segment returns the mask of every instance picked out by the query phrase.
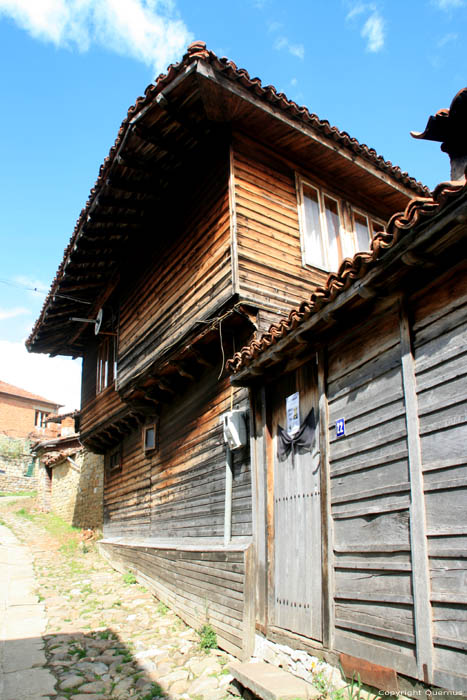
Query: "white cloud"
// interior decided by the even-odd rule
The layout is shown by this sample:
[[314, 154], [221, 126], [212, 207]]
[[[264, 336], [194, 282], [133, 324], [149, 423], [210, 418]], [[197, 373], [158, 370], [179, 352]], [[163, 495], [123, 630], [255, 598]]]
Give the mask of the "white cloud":
[[289, 41], [287, 37], [282, 36], [277, 38], [274, 44], [274, 49], [279, 50], [286, 49], [290, 54], [295, 56], [301, 59], [304, 59], [305, 51], [303, 44], [293, 44]]
[[290, 84], [291, 86], [295, 87], [298, 83], [298, 81], [296, 77], [295, 77], [291, 79]]
[[442, 10], [447, 11], [451, 10], [456, 8], [465, 6], [465, 0], [432, 0], [432, 4]]
[[441, 48], [447, 44], [454, 42], [456, 42], [458, 38], [458, 34], [456, 33], [449, 33], [445, 35], [437, 42], [437, 48]]
[[62, 357], [50, 358], [46, 355], [28, 353], [23, 343], [17, 342], [0, 341], [0, 379], [6, 382], [64, 405], [64, 411], [71, 411], [80, 407], [81, 361]]
[[15, 307], [10, 309], [4, 309], [0, 308], [0, 321], [14, 318], [18, 316], [30, 313], [29, 309], [22, 307]]
[[379, 51], [384, 47], [385, 39], [385, 22], [375, 3], [366, 3], [358, 2], [353, 4], [346, 16], [346, 21], [354, 21], [358, 18], [367, 17], [359, 34], [367, 41], [366, 50], [375, 53]]
[[385, 39], [384, 26], [384, 21], [380, 15], [375, 11], [366, 21], [361, 31], [361, 36], [367, 40], [367, 51], [377, 53], [383, 48]]
[[279, 31], [283, 27], [282, 23], [275, 21], [270, 21], [268, 24], [268, 31], [272, 33]]
[[8, 16], [33, 37], [46, 42], [50, 42], [59, 47], [76, 48], [80, 51], [87, 51], [92, 44], [98, 44], [121, 55], [129, 56], [150, 66], [157, 72], [164, 71], [169, 63], [179, 57], [193, 37], [176, 13], [173, 0], [89, 0], [0, 0], [0, 15]]

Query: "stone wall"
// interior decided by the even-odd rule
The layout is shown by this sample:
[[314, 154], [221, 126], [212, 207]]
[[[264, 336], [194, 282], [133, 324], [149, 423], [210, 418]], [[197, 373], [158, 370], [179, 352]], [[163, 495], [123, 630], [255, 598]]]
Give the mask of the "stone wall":
[[29, 441], [20, 439], [15, 439], [4, 435], [0, 435], [0, 491], [13, 492], [27, 490], [35, 490], [37, 484], [35, 475], [28, 477], [26, 475], [29, 466], [33, 460], [30, 451]]
[[41, 507], [45, 510], [50, 510], [73, 526], [88, 529], [101, 529], [103, 520], [103, 457], [91, 453], [86, 450], [82, 450], [76, 454], [62, 460], [47, 469], [41, 462], [40, 469], [39, 500]]

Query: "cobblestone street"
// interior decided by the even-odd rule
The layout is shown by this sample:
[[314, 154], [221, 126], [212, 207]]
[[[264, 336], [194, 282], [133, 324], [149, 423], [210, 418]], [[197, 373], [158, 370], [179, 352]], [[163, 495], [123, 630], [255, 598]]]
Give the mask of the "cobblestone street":
[[[9, 547], [10, 557], [17, 558], [17, 552], [32, 554], [35, 578], [33, 599], [29, 593], [28, 604], [42, 603], [45, 630], [40, 635], [24, 626], [24, 635], [40, 649], [43, 636], [45, 657], [29, 665], [50, 670], [55, 692], [37, 687], [23, 698], [53, 698], [57, 700], [104, 700], [112, 698], [147, 700], [160, 697], [172, 700], [220, 700], [231, 697], [227, 691], [231, 678], [226, 668], [231, 656], [216, 649], [201, 650], [199, 635], [187, 626], [142, 586], [135, 582], [131, 573], [123, 575], [113, 570], [99, 555], [94, 544], [79, 543], [77, 534], [57, 534], [46, 529], [46, 517], [34, 512], [30, 498], [8, 504], [4, 498], [0, 500], [0, 550], [2, 554], [1, 578], [5, 576], [4, 558]], [[13, 642], [6, 633], [2, 638], [4, 661], [15, 644], [17, 658], [21, 656], [21, 641], [17, 639]], [[20, 696], [12, 697], [5, 681], [4, 700], [20, 700]], [[13, 581], [14, 589], [21, 590], [22, 581]], [[25, 606], [17, 608], [19, 615], [24, 614]], [[16, 674], [25, 672], [12, 667]], [[3, 677], [13, 679], [8, 672]]]

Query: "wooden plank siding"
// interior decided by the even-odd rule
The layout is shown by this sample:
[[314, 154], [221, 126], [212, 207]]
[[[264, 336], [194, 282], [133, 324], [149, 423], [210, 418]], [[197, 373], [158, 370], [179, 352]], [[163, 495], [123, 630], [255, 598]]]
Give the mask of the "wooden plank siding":
[[155, 226], [154, 235], [159, 242], [157, 246], [148, 249], [143, 269], [139, 270], [133, 282], [125, 286], [120, 303], [120, 324], [118, 354], [118, 386], [120, 387], [171, 346], [199, 321], [208, 319], [233, 294], [229, 198], [229, 170], [226, 158], [201, 185], [196, 183], [197, 200], [190, 205], [184, 204], [182, 223], [174, 230], [157, 231]]
[[[105, 482], [105, 508], [104, 531], [106, 537], [136, 535], [154, 538], [178, 538], [199, 539], [223, 537], [225, 489], [225, 448], [219, 416], [230, 408], [231, 399], [235, 406], [246, 408], [248, 397], [245, 389], [237, 389], [232, 398], [228, 380], [218, 381], [218, 368], [205, 371], [203, 378], [170, 404], [161, 414], [158, 425], [158, 448], [154, 454], [148, 455], [143, 451], [141, 430], [136, 430], [123, 441], [122, 471], [112, 476], [108, 475]], [[247, 448], [234, 451], [232, 505], [232, 538], [252, 537], [250, 456]]]
[[220, 646], [242, 660], [249, 657], [252, 645], [251, 598], [245, 595], [252, 585], [253, 573], [249, 564], [249, 547], [245, 545], [239, 548], [221, 548], [211, 547], [186, 549], [174, 547], [123, 546], [103, 541], [99, 548], [115, 568], [123, 573], [128, 570], [134, 571], [140, 580], [152, 590], [158, 598], [168, 605], [186, 622], [196, 628], [205, 622], [211, 624], [217, 635]]
[[[379, 314], [341, 337], [329, 346], [328, 396], [330, 428], [331, 511], [333, 520], [335, 631], [335, 648], [343, 652], [366, 658], [376, 663], [392, 667], [409, 675], [416, 674], [416, 659], [410, 543], [410, 491], [404, 397], [401, 372], [399, 328], [397, 306], [386, 307]], [[336, 437], [335, 421], [345, 417], [345, 437]]]
[[[346, 319], [324, 338], [315, 338], [297, 368], [274, 374], [271, 366], [265, 384], [255, 383], [251, 398], [255, 409], [256, 479], [265, 493], [275, 492], [269, 520], [273, 529], [265, 528], [265, 504], [257, 511], [263, 525], [256, 535], [258, 552], [258, 593], [261, 601], [256, 624], [271, 640], [293, 638], [298, 646], [317, 643], [317, 635], [305, 629], [294, 613], [266, 618], [263, 599], [271, 606], [292, 573], [284, 543], [284, 531], [294, 558], [295, 531], [282, 525], [277, 500], [286, 500], [298, 474], [285, 478], [275, 466], [275, 449], [265, 450], [262, 442], [269, 431], [274, 436], [278, 415], [284, 423], [285, 396], [299, 389], [301, 405], [316, 388], [316, 379], [309, 373], [318, 356], [322, 488], [329, 468], [329, 492], [321, 498], [321, 521], [325, 536], [322, 544], [323, 568], [323, 595], [321, 601], [312, 600], [332, 627], [323, 636], [322, 651], [346, 654], [451, 691], [466, 693], [467, 611], [467, 266], [463, 261], [428, 283], [413, 286], [416, 291], [395, 294], [372, 301], [368, 314]], [[301, 536], [312, 561], [309, 541], [313, 527], [304, 522]], [[296, 499], [290, 517], [300, 523], [302, 504]], [[337, 437], [335, 423], [345, 418], [345, 435]], [[318, 571], [302, 567], [305, 576], [316, 582]], [[284, 350], [280, 361], [288, 360]]]
[[237, 249], [238, 259], [238, 283], [241, 296], [265, 308], [265, 317], [260, 330], [266, 329], [270, 323], [281, 317], [308, 296], [313, 286], [324, 282], [328, 274], [316, 269], [303, 267], [302, 260], [294, 168], [286, 165], [271, 153], [237, 133], [234, 139], [232, 164], [234, 175]]
[[465, 321], [467, 317], [467, 277], [464, 270], [458, 269], [445, 280], [440, 294], [417, 295], [413, 301], [414, 348], [426, 515], [434, 650], [434, 683], [443, 687], [467, 692], [467, 679], [465, 675], [465, 656], [467, 649], [467, 412], [467, 331]]
[[114, 382], [112, 385], [106, 388], [83, 404], [81, 411], [80, 429], [81, 434], [85, 434], [88, 430], [95, 429], [100, 423], [109, 421], [121, 411], [125, 410], [126, 406], [115, 389]]

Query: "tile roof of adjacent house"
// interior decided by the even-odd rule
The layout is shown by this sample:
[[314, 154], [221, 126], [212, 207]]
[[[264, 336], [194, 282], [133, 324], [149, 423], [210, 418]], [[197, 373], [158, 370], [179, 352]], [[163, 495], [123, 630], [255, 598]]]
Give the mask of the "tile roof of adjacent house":
[[206, 47], [203, 41], [195, 41], [189, 46], [181, 62], [170, 65], [166, 74], [159, 75], [155, 82], [147, 87], [143, 96], [138, 97], [134, 105], [129, 108], [127, 115], [121, 125], [115, 142], [100, 168], [99, 175], [87, 201], [78, 219], [73, 233], [40, 314], [26, 342], [27, 347], [31, 348], [51, 302], [55, 296], [59, 297], [58, 289], [70, 256], [75, 246], [80, 232], [87, 219], [101, 189], [104, 185], [133, 120], [151, 105], [164, 88], [186, 72], [190, 65], [200, 61], [205, 61], [219, 74], [233, 82], [237, 83], [257, 97], [274, 107], [286, 113], [288, 117], [310, 126], [318, 133], [366, 160], [382, 172], [421, 195], [430, 193], [425, 186], [379, 155], [371, 148], [330, 124], [327, 120], [323, 120], [303, 106], [299, 106], [271, 85], [263, 86], [259, 77], [251, 78], [246, 70], [237, 67], [235, 63], [224, 57], [220, 58]]
[[41, 396], [34, 394], [23, 389], [12, 385], [7, 383], [0, 380], [0, 393], [27, 399], [36, 401], [42, 404], [47, 404], [53, 407], [59, 407], [62, 405], [57, 402], [52, 401]]
[[394, 214], [386, 225], [386, 230], [377, 234], [373, 240], [371, 252], [357, 253], [352, 259], [348, 258], [342, 262], [337, 273], [330, 273], [324, 286], [317, 286], [311, 295], [310, 299], [302, 302], [298, 308], [291, 310], [287, 318], [271, 325], [268, 332], [241, 349], [226, 364], [227, 371], [235, 374], [246, 368], [266, 350], [284, 338], [327, 304], [331, 302], [358, 280], [362, 279], [370, 270], [376, 266], [386, 253], [419, 224], [423, 222], [428, 222], [439, 213], [450, 203], [465, 196], [467, 192], [467, 181], [452, 181], [439, 184], [430, 198], [417, 198], [410, 201], [404, 212]]

